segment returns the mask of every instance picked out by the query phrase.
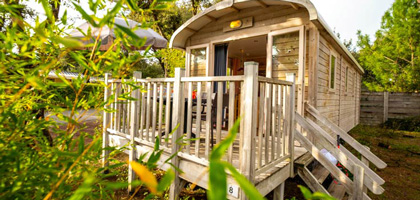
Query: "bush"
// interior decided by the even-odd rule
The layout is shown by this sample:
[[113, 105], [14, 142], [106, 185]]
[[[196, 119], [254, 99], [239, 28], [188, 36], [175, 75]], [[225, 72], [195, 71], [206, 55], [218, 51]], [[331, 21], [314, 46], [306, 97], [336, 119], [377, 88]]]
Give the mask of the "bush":
[[399, 130], [409, 131], [416, 132], [420, 132], [420, 116], [416, 116], [418, 117], [413, 117], [402, 119], [388, 119], [383, 125], [385, 128]]

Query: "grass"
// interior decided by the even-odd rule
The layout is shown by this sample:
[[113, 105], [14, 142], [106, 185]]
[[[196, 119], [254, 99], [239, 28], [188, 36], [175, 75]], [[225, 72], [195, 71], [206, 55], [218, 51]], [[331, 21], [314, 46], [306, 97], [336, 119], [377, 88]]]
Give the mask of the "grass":
[[383, 186], [386, 191], [381, 195], [370, 194], [369, 196], [373, 199], [420, 199], [420, 132], [414, 132], [368, 126], [359, 125], [350, 131], [350, 134], [361, 143], [370, 147], [371, 151], [389, 165], [384, 169], [374, 169], [386, 182]]

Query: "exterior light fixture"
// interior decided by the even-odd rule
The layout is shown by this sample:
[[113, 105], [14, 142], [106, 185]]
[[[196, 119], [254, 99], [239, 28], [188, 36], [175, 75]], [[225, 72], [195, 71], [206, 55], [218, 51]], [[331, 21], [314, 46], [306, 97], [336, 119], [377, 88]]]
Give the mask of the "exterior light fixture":
[[236, 21], [231, 21], [230, 24], [230, 28], [233, 29], [240, 28], [242, 25], [242, 21], [240, 20], [234, 20]]

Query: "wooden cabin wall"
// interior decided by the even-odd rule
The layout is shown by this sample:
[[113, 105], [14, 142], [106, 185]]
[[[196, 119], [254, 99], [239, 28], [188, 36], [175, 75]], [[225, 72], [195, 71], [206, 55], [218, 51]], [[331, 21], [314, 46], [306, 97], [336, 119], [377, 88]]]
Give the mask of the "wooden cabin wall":
[[[307, 11], [303, 8], [296, 10], [290, 6], [269, 6], [271, 7], [264, 8], [254, 7], [241, 10], [235, 14], [233, 13], [219, 18], [215, 21], [208, 24], [199, 30], [189, 38], [188, 46], [190, 46], [208, 43], [216, 41], [222, 41], [231, 38], [248, 35], [257, 32], [266, 31], [265, 35], [271, 30], [276, 30], [303, 25], [309, 21], [309, 17]], [[253, 27], [241, 29], [235, 31], [223, 32], [223, 29], [229, 21], [240, 19], [253, 16]]]
[[[343, 56], [337, 53], [335, 50], [323, 36], [320, 36], [318, 66], [318, 70], [317, 107], [323, 115], [327, 117], [346, 131], [348, 131], [359, 123], [360, 108], [360, 101], [359, 103], [360, 96], [361, 74], [356, 70], [356, 66], [352, 64]], [[331, 90], [329, 86], [330, 60], [331, 54], [335, 54], [337, 57], [335, 72], [335, 88]], [[347, 67], [348, 69], [347, 74], [346, 73]], [[346, 76], [347, 78], [347, 85], [346, 82]]]

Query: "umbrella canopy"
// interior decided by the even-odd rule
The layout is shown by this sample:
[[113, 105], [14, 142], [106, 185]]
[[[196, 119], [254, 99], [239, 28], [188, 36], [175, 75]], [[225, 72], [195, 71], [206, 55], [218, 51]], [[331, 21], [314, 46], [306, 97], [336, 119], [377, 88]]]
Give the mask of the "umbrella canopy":
[[[161, 48], [165, 48], [167, 44], [167, 40], [162, 36], [157, 33], [153, 30], [149, 28], [145, 29], [140, 28], [141, 24], [135, 21], [128, 19], [126, 20], [122, 18], [115, 18], [115, 24], [126, 27], [132, 29], [138, 27], [134, 32], [134, 33], [141, 38], [146, 38], [145, 47], [150, 45], [154, 48], [157, 49]], [[85, 37], [82, 32], [87, 33], [90, 26], [92, 36], [97, 37], [100, 31], [99, 37], [104, 41], [108, 42], [108, 37], [115, 38], [115, 27], [111, 28], [105, 25], [101, 30], [92, 26], [87, 22], [86, 22], [71, 31], [69, 35], [74, 38], [83, 38]], [[102, 45], [106, 45], [107, 43], [102, 42]], [[81, 33], [79, 29], [82, 31]]]

